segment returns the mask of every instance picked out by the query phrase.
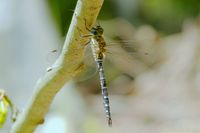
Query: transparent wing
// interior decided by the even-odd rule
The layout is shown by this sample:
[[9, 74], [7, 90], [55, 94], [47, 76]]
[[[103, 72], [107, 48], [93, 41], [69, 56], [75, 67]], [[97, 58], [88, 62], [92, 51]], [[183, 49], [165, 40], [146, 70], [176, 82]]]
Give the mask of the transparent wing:
[[[145, 51], [139, 50], [140, 49], [138, 45], [137, 46], [135, 41], [129, 41], [125, 40], [127, 41], [112, 41], [112, 43], [107, 43], [106, 51], [106, 56], [104, 64], [107, 65], [108, 65], [110, 61], [111, 63], [115, 64], [114, 66], [122, 71], [122, 73], [129, 73], [129, 75], [131, 70], [131, 74], [134, 75], [145, 70], [147, 68], [140, 58], [141, 54], [144, 56], [146, 54]], [[90, 79], [96, 75], [97, 71], [96, 63], [95, 62], [93, 57], [91, 48], [89, 43], [85, 50], [84, 65], [85, 65], [84, 70], [84, 71], [81, 72], [81, 74], [77, 75], [76, 81], [82, 81]], [[133, 68], [135, 68], [134, 70], [133, 72]]]
[[140, 48], [138, 44], [136, 44], [136, 42], [127, 41], [123, 41], [123, 42], [108, 43], [106, 57], [108, 60], [114, 64], [115, 64], [114, 66], [121, 70], [123, 73], [127, 73], [132, 75], [136, 75], [141, 72], [147, 69], [147, 64], [144, 62], [145, 56], [148, 56], [148, 51], [145, 50]]
[[[125, 73], [130, 73], [130, 71], [132, 75], [136, 74], [146, 69], [145, 65], [142, 60], [142, 56], [147, 56], [148, 51], [142, 50], [136, 41], [126, 40], [127, 41], [122, 40], [118, 41], [113, 40], [111, 41], [107, 41], [106, 53], [106, 60], [109, 60], [111, 63], [115, 64], [115, 67], [119, 69]], [[85, 48], [84, 60], [83, 62], [84, 66], [84, 70], [79, 74], [76, 76], [75, 80], [78, 81], [82, 81], [87, 80], [95, 76], [97, 72], [97, 69], [96, 64], [93, 57], [92, 51], [90, 45], [92, 44], [88, 44]], [[54, 49], [54, 51], [53, 49], [49, 55], [48, 53], [48, 59], [51, 60], [52, 60], [59, 56], [58, 50]], [[108, 61], [105, 61], [105, 62], [106, 63]], [[52, 69], [47, 70], [48, 71]], [[134, 67], [134, 71], [133, 69]]]
[[[106, 39], [108, 45], [107, 49], [108, 53], [113, 53], [112, 56], [119, 55], [123, 57], [125, 55], [121, 54], [125, 52], [121, 51], [123, 50], [126, 52], [125, 57], [128, 53], [129, 54], [128, 58], [125, 59], [131, 59], [131, 60], [133, 59], [129, 57], [134, 57], [134, 60], [138, 60], [139, 62], [143, 62], [145, 65], [150, 66], [154, 64], [159, 58], [158, 56], [157, 56], [160, 50], [159, 49], [159, 41], [160, 43], [159, 36], [155, 34], [157, 33], [151, 33], [154, 31], [152, 31], [146, 35], [145, 35], [148, 30], [149, 30], [148, 28], [137, 32], [131, 33], [129, 33], [133, 35], [126, 34], [122, 32], [115, 32], [119, 34], [112, 36], [114, 35], [108, 35]], [[127, 28], [130, 29], [130, 27]], [[119, 56], [118, 60], [120, 58]], [[118, 54], [113, 54], [116, 53]]]
[[81, 81], [87, 80], [90, 79], [96, 75], [97, 71], [97, 69], [95, 61], [93, 57], [92, 51], [89, 43], [85, 48], [83, 63], [84, 63], [84, 67], [83, 71], [76, 76], [75, 80], [80, 82]]

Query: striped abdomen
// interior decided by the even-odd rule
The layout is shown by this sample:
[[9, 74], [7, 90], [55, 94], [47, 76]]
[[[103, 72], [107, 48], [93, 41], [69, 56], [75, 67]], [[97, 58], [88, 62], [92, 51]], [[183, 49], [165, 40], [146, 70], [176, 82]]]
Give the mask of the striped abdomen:
[[104, 73], [103, 64], [103, 60], [101, 59], [97, 59], [99, 60], [96, 60], [97, 65], [100, 79], [100, 82], [102, 94], [104, 105], [104, 107], [107, 119], [108, 119], [108, 125], [110, 126], [112, 125], [112, 121], [111, 117], [110, 108], [108, 94], [107, 86], [105, 77]]

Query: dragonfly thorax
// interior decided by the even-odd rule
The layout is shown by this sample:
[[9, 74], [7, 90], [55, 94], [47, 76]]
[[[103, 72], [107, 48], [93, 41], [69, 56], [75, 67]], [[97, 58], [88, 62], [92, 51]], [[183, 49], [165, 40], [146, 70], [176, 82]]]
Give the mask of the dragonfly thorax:
[[97, 40], [92, 38], [91, 41], [91, 46], [93, 53], [93, 57], [94, 55], [95, 60], [99, 60], [99, 59], [103, 60], [105, 58], [105, 54], [106, 50], [103, 46], [102, 48], [101, 46], [98, 42]]

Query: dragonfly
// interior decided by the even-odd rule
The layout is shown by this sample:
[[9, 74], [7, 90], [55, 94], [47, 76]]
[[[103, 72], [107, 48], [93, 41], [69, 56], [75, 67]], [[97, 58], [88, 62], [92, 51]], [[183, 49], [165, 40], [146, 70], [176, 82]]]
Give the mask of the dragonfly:
[[94, 59], [96, 63], [99, 75], [101, 90], [103, 100], [104, 108], [106, 115], [106, 116], [108, 123], [109, 126], [112, 126], [112, 120], [111, 116], [110, 105], [108, 93], [107, 84], [104, 69], [103, 63], [105, 58], [106, 50], [106, 42], [103, 36], [104, 29], [99, 25], [95, 26], [90, 29], [88, 28], [86, 24], [86, 20], [84, 18], [86, 30], [87, 29], [91, 33], [88, 35], [83, 35], [81, 36], [82, 38], [89, 37], [90, 41], [86, 44], [90, 43], [90, 44], [92, 51]]

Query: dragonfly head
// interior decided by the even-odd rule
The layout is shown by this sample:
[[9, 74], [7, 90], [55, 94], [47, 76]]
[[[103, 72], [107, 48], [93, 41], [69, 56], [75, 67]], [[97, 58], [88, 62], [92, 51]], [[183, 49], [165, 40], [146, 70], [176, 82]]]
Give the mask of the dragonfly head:
[[99, 26], [92, 27], [91, 32], [93, 35], [97, 36], [101, 36], [102, 35], [104, 31], [102, 27], [98, 25]]

